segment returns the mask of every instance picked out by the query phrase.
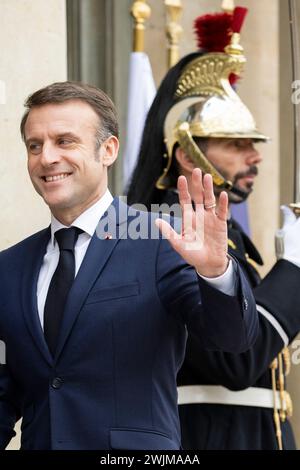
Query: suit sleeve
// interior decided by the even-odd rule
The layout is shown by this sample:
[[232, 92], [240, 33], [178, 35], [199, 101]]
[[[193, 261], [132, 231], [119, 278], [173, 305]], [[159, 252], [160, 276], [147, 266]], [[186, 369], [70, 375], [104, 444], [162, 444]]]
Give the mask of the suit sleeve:
[[253, 290], [258, 307], [259, 326], [257, 339], [248, 351], [237, 355], [225, 353], [205, 351], [195, 335], [191, 335], [188, 341], [184, 368], [179, 375], [179, 384], [191, 384], [191, 376], [195, 384], [200, 382], [210, 385], [222, 385], [233, 390], [241, 390], [253, 385], [265, 372], [272, 361], [282, 349], [284, 345], [288, 344], [300, 330], [300, 295], [299, 291], [300, 279], [300, 269], [287, 261], [280, 260], [262, 281], [260, 285]]
[[174, 251], [166, 240], [162, 240], [157, 258], [156, 273], [158, 292], [162, 302], [168, 312], [176, 317], [186, 324], [190, 334], [195, 335], [205, 349], [228, 351], [226, 352], [238, 353], [248, 349], [256, 339], [258, 323], [255, 302], [251, 288], [237, 262], [233, 261], [238, 283], [236, 296], [228, 296], [211, 286], [196, 274], [195, 270], [190, 266]]
[[20, 418], [21, 414], [19, 410], [19, 406], [17, 392], [16, 393], [17, 388], [14, 382], [9, 373], [7, 365], [0, 365], [0, 449], [4, 450], [10, 441], [15, 435], [14, 427], [17, 420]]
[[289, 343], [300, 331], [300, 268], [288, 261], [284, 260], [279, 260], [274, 266], [268, 274], [254, 290], [254, 293], [257, 304], [263, 307], [275, 317], [282, 327], [289, 339]]

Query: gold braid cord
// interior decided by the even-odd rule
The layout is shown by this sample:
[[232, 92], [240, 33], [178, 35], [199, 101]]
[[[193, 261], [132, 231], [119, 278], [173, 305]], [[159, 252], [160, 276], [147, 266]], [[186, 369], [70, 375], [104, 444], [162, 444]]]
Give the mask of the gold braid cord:
[[278, 358], [278, 366], [279, 364], [278, 371], [278, 385], [280, 397], [280, 417], [282, 423], [286, 420], [286, 410], [285, 391], [284, 387], [285, 385], [284, 381], [283, 364], [282, 357], [282, 353], [279, 353]]
[[279, 450], [283, 450], [282, 443], [282, 437], [280, 421], [279, 414], [277, 410], [276, 399], [277, 386], [276, 385], [276, 371], [278, 368], [278, 360], [276, 357], [272, 362], [270, 366], [271, 370], [272, 385], [273, 395], [274, 406], [273, 415], [275, 427], [276, 436]]
[[285, 374], [286, 376], [289, 375], [291, 368], [291, 362], [290, 353], [288, 347], [284, 347], [286, 348], [283, 348], [282, 352], [285, 368]]
[[[293, 410], [292, 401], [290, 395], [285, 389], [285, 377], [289, 374], [291, 366], [290, 355], [288, 348], [286, 346], [272, 362], [270, 366], [271, 372], [274, 407], [273, 413], [276, 436], [279, 450], [283, 450], [282, 441], [281, 422], [285, 421], [287, 417], [291, 417]], [[277, 395], [279, 391], [280, 406], [279, 413], [278, 412]]]

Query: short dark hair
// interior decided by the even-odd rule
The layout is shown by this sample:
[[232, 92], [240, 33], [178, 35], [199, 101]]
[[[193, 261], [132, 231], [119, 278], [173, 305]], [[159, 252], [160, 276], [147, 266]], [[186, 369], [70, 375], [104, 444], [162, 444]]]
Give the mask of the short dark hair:
[[105, 92], [98, 88], [90, 85], [78, 82], [67, 81], [63, 82], [56, 82], [36, 91], [27, 98], [24, 104], [26, 110], [21, 120], [20, 129], [23, 140], [25, 141], [25, 126], [30, 110], [36, 107], [48, 104], [57, 104], [76, 99], [80, 100], [90, 105], [99, 117], [100, 123], [96, 133], [96, 140], [99, 147], [106, 138], [112, 135], [118, 137], [119, 133], [117, 117], [115, 107], [112, 101]]
[[212, 139], [208, 137], [197, 137], [193, 136], [193, 138], [195, 142], [205, 156], [207, 151], [208, 148], [209, 142]]

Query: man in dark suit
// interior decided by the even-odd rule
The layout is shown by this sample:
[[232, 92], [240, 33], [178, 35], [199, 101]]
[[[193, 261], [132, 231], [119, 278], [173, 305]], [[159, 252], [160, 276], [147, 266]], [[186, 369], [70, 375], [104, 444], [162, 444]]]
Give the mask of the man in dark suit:
[[[36, 92], [28, 98], [21, 126], [21, 132], [27, 148], [29, 175], [34, 186], [51, 210], [51, 225], [0, 254], [0, 337], [6, 346], [6, 364], [1, 366], [0, 385], [0, 446], [4, 449], [13, 435], [15, 421], [22, 416], [22, 449], [179, 449], [180, 441], [176, 386], [176, 375], [185, 355], [186, 328], [198, 338], [204, 348], [237, 352], [247, 349], [255, 339], [257, 327], [256, 310], [251, 291], [236, 261], [227, 257], [227, 195], [222, 193], [217, 214], [211, 176], [207, 174], [203, 179], [199, 168], [192, 173], [197, 207], [194, 212], [185, 177], [179, 178], [178, 185], [184, 223], [181, 235], [177, 236], [169, 223], [161, 219], [155, 222], [165, 237], [155, 236], [152, 215], [131, 210], [117, 198], [113, 199], [107, 188], [107, 171], [118, 155], [118, 128], [113, 104], [101, 90], [85, 85], [65, 82], [53, 84]], [[146, 230], [142, 239], [132, 235], [131, 226], [137, 220]]]

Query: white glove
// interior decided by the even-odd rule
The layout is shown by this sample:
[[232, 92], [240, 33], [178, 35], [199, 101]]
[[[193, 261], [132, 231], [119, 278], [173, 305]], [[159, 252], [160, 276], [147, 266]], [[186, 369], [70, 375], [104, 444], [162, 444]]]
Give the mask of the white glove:
[[298, 219], [293, 212], [289, 207], [285, 206], [280, 206], [283, 213], [283, 224], [282, 228], [276, 231], [275, 238], [276, 253], [278, 259], [284, 259], [294, 264], [300, 268], [300, 216]]

